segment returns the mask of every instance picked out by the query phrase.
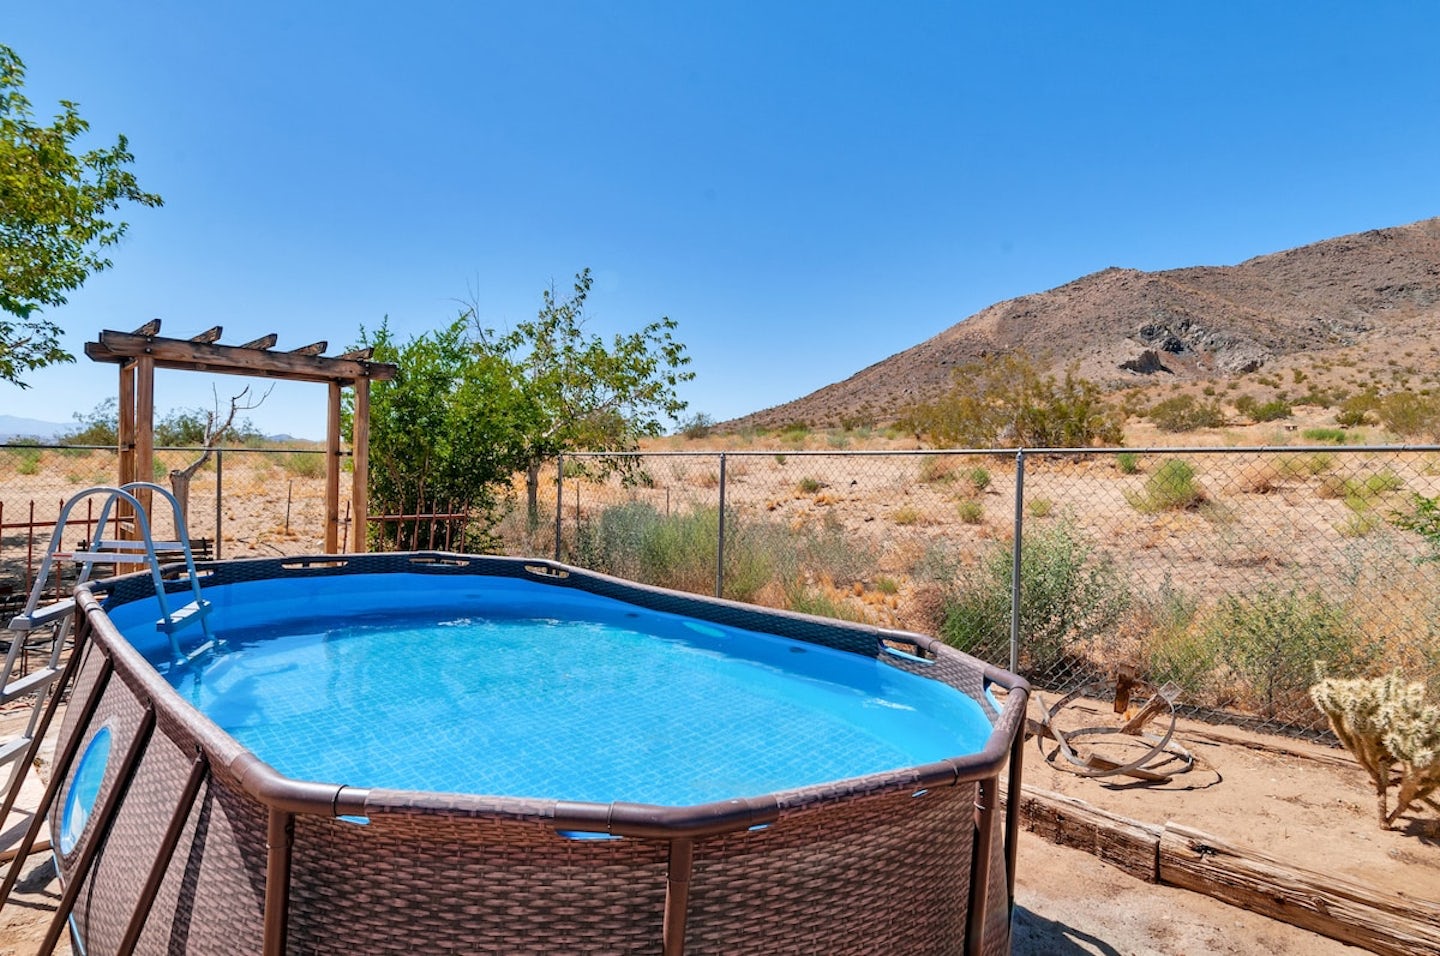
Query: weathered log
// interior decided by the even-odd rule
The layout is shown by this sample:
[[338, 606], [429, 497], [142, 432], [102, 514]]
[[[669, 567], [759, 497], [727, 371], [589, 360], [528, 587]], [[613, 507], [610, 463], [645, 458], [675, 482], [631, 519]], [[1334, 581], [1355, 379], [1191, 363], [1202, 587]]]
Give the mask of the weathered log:
[[1161, 828], [1107, 812], [1083, 801], [1056, 793], [1025, 788], [1019, 806], [1022, 823], [1026, 829], [1056, 844], [1081, 849], [1147, 882], [1156, 882], [1158, 878], [1158, 851]]
[[1212, 835], [1172, 823], [1163, 828], [1159, 846], [1159, 882], [1206, 894], [1236, 906], [1387, 956], [1440, 955], [1440, 904], [1381, 893], [1347, 880], [1293, 867], [1256, 851], [1232, 845]]

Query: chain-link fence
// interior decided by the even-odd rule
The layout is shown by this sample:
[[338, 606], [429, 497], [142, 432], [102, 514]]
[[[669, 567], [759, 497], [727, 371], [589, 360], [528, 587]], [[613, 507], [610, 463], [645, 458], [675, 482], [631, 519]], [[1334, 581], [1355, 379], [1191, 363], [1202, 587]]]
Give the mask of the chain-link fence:
[[[215, 557], [255, 557], [322, 552], [325, 516], [325, 453], [313, 450], [217, 448], [189, 481], [186, 521], [189, 537]], [[64, 502], [86, 487], [114, 484], [119, 467], [114, 447], [14, 445], [0, 446], [0, 593], [27, 593]], [[199, 448], [156, 448], [153, 482], [171, 488], [170, 472], [185, 470], [203, 455]], [[84, 502], [73, 515], [63, 541], [71, 547], [90, 535], [101, 501]], [[155, 537], [173, 540], [175, 534], [168, 508], [154, 508]], [[352, 518], [348, 499], [349, 481], [341, 481], [341, 538], [346, 540]]]
[[[1306, 695], [1317, 659], [1339, 675], [1399, 669], [1440, 693], [1440, 571], [1425, 537], [1405, 527], [1418, 499], [1440, 496], [1440, 447], [1337, 447], [1297, 448], [900, 452], [743, 451], [567, 457], [547, 467], [532, 511], [519, 479], [513, 505], [494, 531], [507, 554], [545, 555], [644, 582], [801, 611], [932, 633], [987, 660], [1015, 666], [1044, 689], [1066, 691], [1129, 664], [1156, 684], [1174, 683], [1192, 710], [1294, 733], [1324, 728]], [[222, 558], [316, 553], [324, 541], [324, 455], [321, 451], [224, 449], [194, 475], [189, 492], [189, 532]], [[23, 593], [63, 501], [84, 487], [115, 481], [114, 449], [0, 446], [0, 592]], [[160, 449], [154, 476], [161, 482], [199, 457], [194, 449]], [[342, 542], [354, 517], [341, 500]], [[78, 514], [72, 544], [85, 536], [85, 514]], [[157, 536], [173, 534], [161, 513]]]
[[553, 525], [511, 545], [645, 582], [775, 606], [933, 633], [990, 661], [1012, 664], [1046, 690], [1068, 690], [1130, 664], [1155, 684], [1174, 683], [1191, 711], [1288, 732], [1319, 733], [1325, 723], [1307, 699], [1316, 661], [1343, 675], [1398, 669], [1440, 692], [1440, 564], [1431, 563], [1428, 539], [1404, 526], [1419, 497], [1440, 495], [1440, 447], [1312, 447], [1276, 449], [1131, 449], [1115, 451], [787, 452], [568, 457], [555, 467], [547, 500]]

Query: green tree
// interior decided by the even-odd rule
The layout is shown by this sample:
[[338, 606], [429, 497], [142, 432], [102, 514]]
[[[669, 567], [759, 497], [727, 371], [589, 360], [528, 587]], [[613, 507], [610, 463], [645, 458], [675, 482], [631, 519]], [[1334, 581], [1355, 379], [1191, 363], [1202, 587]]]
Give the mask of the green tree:
[[75, 141], [89, 130], [89, 123], [78, 114], [75, 102], [61, 100], [61, 109], [49, 125], [37, 125], [23, 92], [24, 65], [12, 49], [0, 44], [0, 379], [24, 387], [24, 373], [74, 358], [59, 345], [60, 327], [37, 314], [43, 307], [64, 305], [68, 293], [80, 287], [89, 275], [112, 266], [104, 252], [124, 236], [128, 224], [109, 218], [125, 201], [153, 207], [163, 205], [160, 196], [142, 191], [129, 167], [134, 159], [122, 134], [111, 147], [75, 152]]
[[589, 268], [576, 275], [572, 295], [558, 299], [553, 289], [545, 291], [537, 319], [521, 323], [503, 337], [481, 331], [479, 350], [515, 372], [518, 391], [523, 395], [527, 425], [522, 454], [527, 493], [527, 515], [532, 528], [538, 521], [537, 499], [540, 468], [545, 461], [569, 451], [621, 451], [633, 449], [639, 437], [663, 434], [662, 416], [673, 419], [687, 406], [676, 394], [677, 385], [694, 377], [684, 345], [672, 338], [677, 322], [665, 316], [630, 334], [616, 334], [610, 343], [585, 331], [585, 305], [593, 284]]
[[[526, 432], [537, 426], [518, 389], [513, 367], [478, 348], [470, 336], [471, 318], [466, 312], [444, 327], [398, 343], [386, 321], [372, 335], [362, 330], [362, 344], [374, 347], [374, 360], [397, 364], [397, 374], [393, 381], [374, 383], [370, 405], [370, 496], [375, 512], [402, 514], [425, 514], [436, 505], [466, 507], [487, 525], [494, 522], [504, 487], [522, 463]], [[469, 539], [456, 544], [482, 551], [489, 543], [483, 528], [468, 529]], [[347, 431], [354, 407], [347, 405]], [[421, 530], [421, 538], [428, 540], [428, 529]]]
[[[665, 317], [631, 334], [617, 334], [610, 343], [584, 332], [584, 308], [591, 286], [590, 271], [577, 274], [573, 296], [561, 299], [546, 290], [538, 316], [502, 335], [479, 327], [473, 307], [445, 326], [399, 344], [386, 323], [372, 335], [362, 331], [362, 345], [374, 347], [374, 360], [397, 364], [396, 379], [374, 384], [371, 400], [370, 442], [371, 452], [370, 493], [375, 509], [413, 515], [436, 504], [466, 505], [492, 523], [517, 471], [526, 475], [527, 511], [532, 527], [538, 524], [539, 471], [546, 460], [569, 451], [617, 451], [632, 448], [639, 436], [662, 434], [661, 415], [673, 417], [686, 407], [674, 394], [678, 384], [691, 378], [684, 346], [672, 338], [676, 323]], [[473, 529], [468, 547], [484, 547], [489, 543], [482, 529]]]

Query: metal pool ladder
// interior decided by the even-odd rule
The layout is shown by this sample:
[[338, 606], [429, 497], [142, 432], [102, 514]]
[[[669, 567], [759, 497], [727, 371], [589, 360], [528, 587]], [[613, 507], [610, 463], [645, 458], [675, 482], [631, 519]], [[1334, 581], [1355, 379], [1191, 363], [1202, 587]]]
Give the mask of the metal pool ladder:
[[[24, 733], [0, 744], [0, 766], [8, 766], [27, 751], [35, 734], [48, 691], [61, 672], [60, 659], [73, 622], [74, 598], [66, 598], [41, 604], [57, 559], [81, 564], [76, 586], [89, 580], [95, 566], [148, 565], [153, 580], [160, 614], [155, 626], [168, 636], [173, 662], [183, 667], [216, 645], [207, 620], [211, 605], [202, 596], [184, 517], [177, 498], [164, 487], [148, 482], [133, 482], [118, 487], [98, 486], [82, 490], [64, 503], [24, 609], [8, 622], [9, 645], [0, 679], [0, 705], [32, 694], [36, 700]], [[63, 546], [64, 530], [71, 511], [79, 502], [98, 495], [106, 496], [91, 538], [78, 551], [66, 551]], [[164, 584], [158, 552], [182, 552], [190, 589], [190, 601], [172, 610]], [[160, 494], [170, 503], [177, 540], [155, 542], [147, 512], [133, 492], [143, 490]], [[34, 645], [33, 635], [49, 627], [52, 631], [49, 654], [45, 664], [27, 675], [11, 678], [27, 644]], [[117, 502], [128, 504], [133, 512], [138, 541], [106, 536]], [[176, 635], [179, 631], [199, 622], [205, 641], [188, 652], [181, 649]]]

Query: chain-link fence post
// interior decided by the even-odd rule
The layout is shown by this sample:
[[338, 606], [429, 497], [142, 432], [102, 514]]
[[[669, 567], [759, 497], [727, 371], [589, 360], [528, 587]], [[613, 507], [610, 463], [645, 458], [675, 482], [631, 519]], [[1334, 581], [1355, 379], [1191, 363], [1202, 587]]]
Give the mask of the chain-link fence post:
[[716, 580], [715, 593], [716, 597], [723, 597], [724, 573], [725, 514], [727, 455], [721, 452], [719, 459], [717, 538]]
[[1025, 452], [1023, 448], [1016, 453], [1016, 474], [1014, 496], [1014, 522], [1012, 544], [1011, 618], [1010, 628], [1009, 667], [1012, 672], [1018, 672], [1021, 616], [1024, 496]]
[[557, 456], [556, 486], [555, 525], [554, 560], [558, 563], [562, 558], [562, 499], [564, 458], [562, 454]]
[[223, 450], [217, 448], [215, 452], [216, 473], [214, 534], [213, 553], [216, 560], [222, 559], [222, 542], [223, 538], [222, 521], [224, 474], [223, 462], [224, 456]]

